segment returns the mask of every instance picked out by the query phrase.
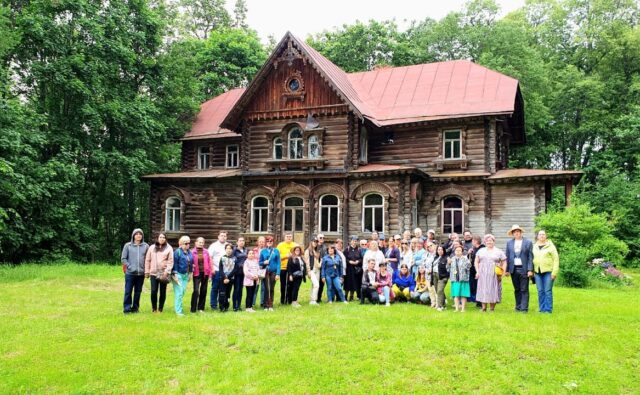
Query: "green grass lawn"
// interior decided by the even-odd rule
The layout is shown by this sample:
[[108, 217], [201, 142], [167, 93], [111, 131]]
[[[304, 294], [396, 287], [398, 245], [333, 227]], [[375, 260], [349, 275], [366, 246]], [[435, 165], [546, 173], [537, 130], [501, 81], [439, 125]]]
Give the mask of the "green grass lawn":
[[[118, 267], [95, 265], [26, 266], [14, 268], [1, 267], [0, 304], [0, 393], [414, 393], [611, 393], [640, 394], [640, 289], [636, 286], [619, 289], [554, 289], [554, 314], [538, 315], [535, 289], [532, 285], [531, 312], [527, 315], [514, 314], [511, 281], [505, 281], [504, 303], [498, 306], [496, 312], [483, 314], [471, 307], [467, 313], [438, 312], [424, 306], [403, 304], [386, 307], [356, 304], [310, 306], [304, 302], [301, 309], [277, 306], [275, 313], [213, 313], [178, 317], [172, 312], [173, 292], [168, 292], [168, 303], [163, 314], [151, 314], [148, 281], [142, 295], [141, 315], [122, 315], [123, 277]], [[308, 283], [301, 291], [301, 301], [308, 301]]]

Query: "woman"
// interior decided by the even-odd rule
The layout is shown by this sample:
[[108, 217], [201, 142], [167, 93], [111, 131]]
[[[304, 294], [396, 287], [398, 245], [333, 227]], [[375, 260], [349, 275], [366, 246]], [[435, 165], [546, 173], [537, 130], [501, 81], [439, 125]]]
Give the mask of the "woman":
[[413, 265], [410, 269], [413, 276], [416, 277], [419, 266], [424, 265], [423, 260], [425, 256], [426, 251], [424, 248], [422, 243], [419, 238], [412, 238], [410, 244], [410, 248], [412, 253], [413, 261]]
[[[173, 266], [173, 248], [167, 243], [165, 233], [160, 233], [156, 241], [148, 250], [145, 259], [145, 276], [151, 280], [151, 299], [152, 309], [153, 313], [162, 312], [166, 298], [166, 290]], [[160, 294], [158, 301], [158, 290]]]
[[298, 308], [302, 306], [298, 302], [298, 295], [300, 286], [303, 280], [305, 280], [306, 265], [302, 253], [302, 249], [300, 246], [296, 245], [291, 252], [287, 264], [287, 269], [288, 279], [291, 289], [291, 303], [293, 307]]
[[265, 311], [273, 311], [273, 302], [275, 285], [280, 275], [281, 269], [281, 262], [278, 249], [273, 247], [274, 241], [273, 236], [268, 236], [265, 241], [266, 247], [261, 250], [259, 259], [260, 269], [264, 271], [263, 288], [265, 292], [265, 303], [264, 307]]
[[444, 310], [446, 302], [445, 288], [450, 276], [450, 263], [443, 246], [438, 246], [436, 250], [436, 257], [432, 264], [432, 285], [434, 283], [437, 302], [437, 310], [440, 311]]
[[244, 263], [247, 258], [248, 250], [245, 246], [245, 241], [244, 237], [239, 237], [237, 241], [237, 245], [233, 250], [233, 255], [236, 259], [237, 271], [234, 278], [233, 287], [233, 291], [232, 302], [234, 311], [239, 311], [241, 307], [242, 297], [244, 278], [244, 273], [243, 269]]
[[306, 272], [308, 277], [311, 282], [312, 286], [310, 294], [310, 305], [317, 305], [321, 264], [320, 259], [320, 254], [318, 248], [318, 239], [314, 237], [307, 248], [304, 253], [304, 259], [306, 266]]
[[246, 288], [247, 292], [246, 291], [245, 311], [251, 313], [256, 312], [253, 308], [254, 302], [254, 296], [259, 279], [259, 264], [257, 259], [258, 255], [258, 250], [257, 248], [249, 250], [243, 268], [243, 272], [244, 276], [243, 283]]
[[557, 250], [552, 241], [548, 240], [545, 230], [539, 230], [536, 237], [536, 242], [533, 248], [533, 255], [534, 273], [538, 294], [539, 308], [539, 312], [544, 313], [552, 313], [553, 307], [552, 287], [559, 271], [559, 256]]
[[362, 256], [359, 248], [358, 247], [358, 237], [352, 236], [350, 240], [350, 244], [344, 252], [345, 258], [347, 262], [344, 289], [345, 287], [346, 296], [349, 301], [353, 301], [355, 294], [359, 300], [361, 297], [361, 286], [363, 269]]
[[487, 312], [487, 305], [489, 305], [491, 311], [494, 311], [496, 303], [500, 303], [502, 294], [501, 277], [502, 273], [506, 270], [506, 256], [503, 251], [495, 246], [495, 238], [491, 233], [484, 236], [485, 248], [479, 250], [476, 255], [475, 261], [476, 277], [478, 281], [476, 300], [482, 303], [482, 312]]
[[333, 300], [334, 292], [337, 293], [340, 300], [346, 304], [348, 303], [341, 288], [342, 278], [342, 263], [340, 258], [336, 253], [336, 249], [334, 245], [328, 246], [328, 254], [323, 259], [321, 272], [322, 282], [327, 285], [327, 291], [328, 303], [331, 304]]
[[400, 263], [406, 265], [413, 278], [414, 273], [412, 271], [414, 264], [414, 257], [413, 252], [410, 247], [410, 241], [402, 240], [400, 246]]
[[369, 246], [365, 254], [362, 261], [367, 262], [372, 258], [375, 262], [375, 266], [378, 271], [381, 263], [385, 263], [385, 258], [384, 254], [380, 251], [378, 242], [374, 240], [369, 242]]
[[456, 245], [454, 252], [454, 256], [451, 260], [451, 271], [450, 275], [451, 283], [451, 295], [454, 299], [455, 311], [459, 311], [464, 312], [467, 298], [470, 296], [470, 286], [469, 281], [471, 264], [467, 257], [463, 255], [463, 247], [460, 245]]
[[427, 304], [429, 301], [429, 286], [427, 278], [426, 269], [424, 265], [420, 265], [416, 276], [416, 280], [415, 291], [411, 293], [411, 297], [414, 302], [421, 304]]
[[407, 265], [401, 262], [399, 271], [393, 273], [393, 283], [392, 290], [398, 301], [403, 301], [408, 302], [411, 298], [411, 294], [415, 289], [415, 281], [410, 273]]
[[367, 270], [363, 274], [361, 286], [361, 291], [360, 304], [364, 304], [367, 298], [372, 304], [376, 304], [379, 300], [377, 290], [377, 286], [376, 279], [377, 273], [375, 269], [375, 261], [371, 258], [367, 263]]
[[383, 262], [378, 265], [378, 273], [376, 277], [377, 291], [380, 303], [385, 303], [385, 307], [389, 307], [391, 302], [394, 298], [394, 294], [392, 288], [392, 276], [387, 270], [387, 266], [386, 262]]
[[238, 268], [236, 259], [233, 253], [233, 246], [228, 242], [225, 246], [225, 254], [221, 258], [219, 268], [221, 275], [220, 279], [221, 283], [219, 289], [219, 307], [221, 312], [226, 312], [229, 308], [229, 298], [231, 295], [231, 291], [236, 274], [237, 276]]
[[204, 312], [207, 293], [207, 286], [212, 274], [211, 260], [207, 249], [204, 248], [205, 240], [203, 237], [198, 237], [196, 241], [195, 247], [192, 251], [194, 261], [193, 280], [193, 292], [191, 300], [191, 312]]
[[434, 264], [436, 257], [436, 245], [430, 242], [425, 242], [426, 246], [426, 251], [424, 254], [422, 262], [425, 267], [426, 276], [429, 289], [429, 294], [430, 304], [433, 309], [437, 308], [437, 301], [436, 288], [435, 283], [437, 283], [436, 272]]
[[190, 238], [186, 235], [179, 238], [179, 248], [174, 252], [172, 272], [172, 279], [174, 294], [174, 308], [177, 315], [182, 316], [184, 315], [182, 306], [183, 302], [183, 298], [186, 292], [188, 281], [190, 276], [193, 271], [193, 255], [189, 249], [190, 243]]

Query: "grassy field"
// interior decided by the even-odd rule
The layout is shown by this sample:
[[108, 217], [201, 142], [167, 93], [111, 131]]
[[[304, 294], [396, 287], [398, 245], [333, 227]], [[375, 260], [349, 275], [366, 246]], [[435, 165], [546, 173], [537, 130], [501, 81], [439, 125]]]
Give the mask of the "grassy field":
[[[1, 394], [28, 393], [444, 393], [640, 393], [640, 291], [637, 286], [620, 289], [554, 289], [554, 315], [544, 315], [533, 312], [526, 315], [514, 314], [511, 282], [505, 282], [505, 302], [493, 313], [480, 314], [474, 307], [464, 314], [434, 311], [424, 306], [401, 304], [388, 308], [359, 304], [310, 306], [305, 303], [301, 309], [277, 306], [275, 313], [213, 313], [176, 317], [172, 311], [173, 293], [168, 291], [168, 305], [163, 314], [150, 314], [148, 282], [143, 292], [141, 314], [124, 316], [121, 312], [123, 279], [118, 267], [94, 265], [0, 267], [3, 280], [0, 286], [0, 390]], [[302, 300], [308, 301], [308, 285], [301, 290]], [[534, 286], [530, 306], [537, 306]]]

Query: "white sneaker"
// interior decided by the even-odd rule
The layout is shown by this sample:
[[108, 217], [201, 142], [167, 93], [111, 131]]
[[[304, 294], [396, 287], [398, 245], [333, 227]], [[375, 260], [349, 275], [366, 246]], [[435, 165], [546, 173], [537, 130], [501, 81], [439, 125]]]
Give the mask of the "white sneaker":
[[315, 301], [310, 301], [309, 305], [310, 304], [311, 305], [315, 305], [319, 304]]
[[328, 304], [332, 304], [334, 302], [330, 301], [329, 300]]
[[268, 311], [272, 312], [275, 310], [273, 308], [269, 308]]
[[249, 308], [245, 310], [245, 311], [249, 313], [253, 313], [256, 311], [252, 308]]
[[385, 305], [386, 307], [390, 307], [390, 303], [388, 301]]
[[345, 304], [349, 304], [349, 302], [345, 300], [343, 303]]

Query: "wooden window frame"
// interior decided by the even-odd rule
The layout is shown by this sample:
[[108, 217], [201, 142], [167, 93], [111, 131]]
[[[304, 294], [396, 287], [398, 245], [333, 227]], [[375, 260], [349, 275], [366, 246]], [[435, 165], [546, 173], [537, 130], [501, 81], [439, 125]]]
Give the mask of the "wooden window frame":
[[[165, 211], [164, 216], [165, 220], [165, 224], [164, 228], [166, 232], [180, 232], [182, 225], [182, 218], [183, 202], [179, 197], [175, 196], [169, 196], [165, 201]], [[177, 201], [179, 206], [178, 208], [173, 207], [169, 207], [169, 202], [174, 199]], [[177, 229], [173, 228], [175, 224], [176, 218], [178, 222]]]
[[[449, 195], [442, 197], [440, 204], [441, 204], [441, 231], [443, 235], [450, 233], [460, 233], [464, 232], [465, 228], [465, 203], [464, 199], [460, 196], [456, 195]], [[449, 208], [445, 208], [445, 200], [449, 198], [455, 198], [459, 200], [461, 204], [461, 208], [455, 208], [451, 209]], [[455, 228], [454, 213], [459, 211], [461, 214], [461, 228], [460, 232], [456, 232]], [[446, 233], [445, 229], [445, 212], [447, 211], [451, 212], [451, 231]]]
[[[206, 170], [210, 168], [211, 166], [211, 159], [210, 147], [208, 146], [199, 146], [196, 151], [197, 153], [197, 169], [200, 170]], [[206, 158], [207, 163], [207, 166], [202, 166], [202, 157]]]
[[[376, 231], [379, 232], [384, 232], [385, 226], [385, 198], [382, 194], [375, 192], [371, 192], [373, 193], [368, 193], [362, 196], [362, 201], [361, 224], [361, 230], [363, 233]], [[376, 229], [375, 227], [375, 208], [382, 208], [382, 229]], [[365, 223], [365, 213], [367, 208], [372, 208], [372, 229], [366, 230]], [[372, 195], [377, 195], [381, 197], [382, 203], [378, 205], [368, 205], [365, 203], [367, 197]]]
[[[240, 156], [240, 149], [238, 144], [230, 144], [226, 145], [226, 154], [225, 167], [228, 168], [238, 168], [239, 166], [240, 160], [239, 162]], [[230, 150], [229, 152], [230, 147], [234, 147], [236, 148], [235, 155], [235, 159], [236, 165], [231, 167], [230, 162], [231, 162], [230, 157]], [[235, 154], [232, 151], [231, 154]]]
[[[327, 193], [320, 196], [318, 200], [318, 225], [319, 233], [330, 234], [339, 234], [340, 232], [341, 203], [340, 197], [334, 194]], [[324, 229], [322, 227], [322, 214], [323, 208], [328, 208], [329, 213], [329, 217], [327, 221], [328, 228]], [[337, 215], [335, 227], [336, 231], [331, 231], [331, 209], [337, 209]], [[337, 205], [331, 205], [323, 204], [323, 198], [328, 196], [334, 196], [337, 200]]]
[[[302, 128], [295, 126], [290, 129], [287, 133], [287, 155], [288, 159], [293, 160], [299, 160], [305, 158], [304, 135]], [[296, 150], [294, 152], [300, 151], [300, 157], [291, 157], [292, 149], [292, 145], [295, 141], [295, 146]], [[300, 137], [292, 138], [291, 135], [296, 131], [300, 133]]]
[[[270, 214], [269, 209], [270, 203], [268, 197], [263, 195], [256, 195], [251, 199], [250, 210], [250, 227], [251, 233], [260, 234], [264, 234], [268, 233]], [[260, 224], [264, 224], [265, 231], [257, 230], [255, 229], [256, 221], [254, 209], [255, 211], [257, 209], [261, 211], [260, 218]], [[266, 199], [267, 203], [267, 207], [255, 207], [255, 199], [262, 198]], [[266, 211], [266, 218], [263, 216], [262, 211]]]

